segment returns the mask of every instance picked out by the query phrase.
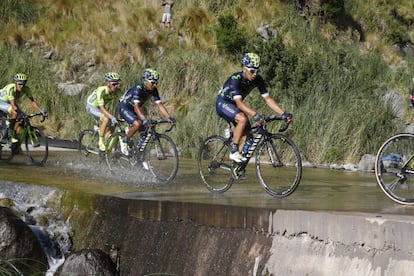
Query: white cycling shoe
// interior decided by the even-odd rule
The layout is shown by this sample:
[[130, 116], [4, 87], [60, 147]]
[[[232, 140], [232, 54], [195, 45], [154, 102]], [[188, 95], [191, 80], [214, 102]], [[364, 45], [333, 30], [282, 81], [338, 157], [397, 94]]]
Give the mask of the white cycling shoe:
[[242, 163], [247, 161], [247, 157], [246, 159], [240, 152], [237, 151], [233, 153], [230, 153], [229, 158], [235, 162], [238, 163]]

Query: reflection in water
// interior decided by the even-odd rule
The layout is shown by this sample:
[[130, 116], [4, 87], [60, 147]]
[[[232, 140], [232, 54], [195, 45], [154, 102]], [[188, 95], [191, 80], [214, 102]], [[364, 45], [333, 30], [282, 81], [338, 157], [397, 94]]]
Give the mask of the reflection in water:
[[281, 199], [267, 195], [257, 179], [254, 166], [248, 166], [247, 180], [236, 181], [230, 189], [223, 194], [211, 194], [203, 185], [198, 175], [196, 161], [191, 159], [181, 159], [178, 174], [173, 184], [163, 187], [158, 187], [141, 179], [139, 175], [127, 179], [112, 175], [104, 165], [101, 170], [88, 171], [78, 162], [77, 153], [70, 151], [63, 152], [51, 152], [46, 167], [39, 167], [29, 166], [23, 162], [15, 161], [11, 164], [4, 163], [0, 164], [0, 178], [4, 180], [53, 186], [58, 188], [123, 197], [132, 199], [161, 200], [202, 203], [236, 205], [277, 209], [340, 211], [405, 214], [414, 215], [414, 209], [409, 207], [396, 204], [385, 196], [377, 185], [374, 174], [369, 172], [352, 172], [339, 170], [304, 168], [301, 182], [298, 188], [291, 196]]

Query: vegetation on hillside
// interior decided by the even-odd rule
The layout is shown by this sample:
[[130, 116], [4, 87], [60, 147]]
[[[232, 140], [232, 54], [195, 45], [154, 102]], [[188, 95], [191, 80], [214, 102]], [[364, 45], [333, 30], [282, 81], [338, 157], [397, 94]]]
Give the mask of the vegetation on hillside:
[[[177, 1], [173, 9], [173, 30], [161, 29], [159, 23], [162, 14], [161, 1], [149, 0], [103, 1], [56, 0], [52, 2], [44, 0], [3, 0], [0, 5], [0, 23], [3, 27], [0, 36], [0, 86], [5, 85], [17, 70], [30, 74], [30, 85], [35, 92], [35, 97], [47, 108], [51, 115], [46, 127], [48, 134], [75, 139], [79, 130], [92, 123], [84, 110], [84, 102], [91, 89], [102, 84], [102, 79], [94, 78], [95, 74], [103, 75], [105, 71], [116, 70], [123, 76], [122, 88], [126, 89], [139, 80], [144, 67], [156, 67], [161, 75], [159, 87], [162, 95], [178, 122], [176, 130], [171, 134], [184, 155], [194, 157], [201, 139], [213, 133], [221, 132], [225, 124], [216, 116], [214, 107], [215, 97], [226, 77], [240, 68], [239, 61], [244, 51], [255, 51], [262, 56], [263, 64], [261, 73], [267, 81], [271, 92], [285, 110], [293, 113], [295, 121], [289, 133], [300, 148], [305, 160], [315, 163], [336, 162], [357, 162], [364, 153], [375, 153], [384, 139], [393, 133], [404, 130], [405, 124], [411, 122], [413, 117], [409, 109], [408, 92], [413, 74], [413, 56], [403, 54], [414, 42], [414, 3], [408, 0], [396, 1], [318, 0], [299, 1], [289, 0], [185, 0]], [[61, 82], [82, 82], [88, 86], [79, 95], [67, 96], [58, 91], [56, 85]], [[254, 90], [252, 95], [246, 99], [263, 114], [269, 114], [269, 110]], [[266, 41], [255, 32], [258, 26], [268, 26], [277, 33]], [[396, 112], [394, 103], [385, 99], [389, 93], [394, 93], [404, 101], [399, 106], [405, 112]], [[43, 59], [44, 53], [54, 51], [51, 59]]]

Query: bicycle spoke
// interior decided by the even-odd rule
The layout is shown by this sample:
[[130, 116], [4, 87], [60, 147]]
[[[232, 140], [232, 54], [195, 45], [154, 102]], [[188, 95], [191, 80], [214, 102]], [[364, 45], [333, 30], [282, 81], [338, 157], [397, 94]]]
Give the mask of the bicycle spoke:
[[99, 155], [98, 140], [98, 133], [93, 130], [89, 129], [81, 132], [81, 133], [78, 140], [78, 151], [81, 162], [87, 167], [96, 167], [99, 163], [101, 159]]
[[156, 134], [156, 138], [151, 140], [147, 145], [144, 154], [144, 158], [142, 164], [143, 169], [151, 174], [151, 176], [155, 178], [157, 182], [164, 184], [171, 183], [175, 177], [177, 173], [178, 169], [178, 152], [175, 144], [172, 139], [168, 136], [164, 134]]
[[48, 139], [38, 128], [29, 126], [26, 130], [25, 144], [26, 150], [27, 155], [32, 162], [37, 165], [44, 165], [48, 157]]
[[385, 194], [394, 201], [403, 204], [414, 204], [414, 156], [414, 134], [398, 134], [390, 138], [382, 145], [377, 154], [375, 164], [375, 172], [378, 184]]
[[301, 178], [302, 170], [301, 159], [299, 151], [291, 140], [280, 134], [275, 134], [268, 140], [262, 143], [257, 154], [256, 161], [257, 177], [267, 193], [275, 197], [285, 197], [293, 193], [299, 184]]
[[224, 138], [219, 136], [211, 136], [204, 141], [201, 146], [198, 157], [199, 174], [203, 182], [211, 192], [215, 192], [222, 193], [228, 190], [232, 185], [234, 181], [231, 170], [233, 162], [229, 158], [229, 147]]

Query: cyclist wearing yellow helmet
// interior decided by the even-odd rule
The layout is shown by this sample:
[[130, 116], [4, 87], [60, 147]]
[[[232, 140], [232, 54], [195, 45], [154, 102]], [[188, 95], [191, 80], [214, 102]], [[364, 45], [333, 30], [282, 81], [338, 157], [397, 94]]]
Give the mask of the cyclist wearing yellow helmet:
[[265, 85], [263, 78], [259, 75], [260, 57], [254, 53], [246, 53], [241, 60], [242, 67], [242, 71], [232, 74], [226, 81], [218, 94], [216, 102], [216, 110], [217, 114], [228, 122], [231, 122], [235, 125], [233, 135], [233, 143], [230, 155], [230, 159], [239, 163], [248, 160], [243, 156], [242, 148], [239, 144], [242, 138], [247, 139], [251, 138], [249, 131], [251, 127], [248, 117], [253, 117], [254, 122], [259, 124], [263, 123], [264, 116], [259, 114], [248, 106], [244, 101], [245, 97], [249, 95], [252, 90], [257, 87], [266, 104], [275, 112], [283, 116], [285, 119], [290, 121], [292, 118], [292, 114], [283, 111], [274, 99], [270, 97]]
[[[24, 112], [20, 108], [18, 104], [19, 100], [23, 95], [31, 101], [31, 105], [42, 113], [44, 117], [49, 116], [47, 112], [39, 106], [39, 104], [35, 101], [30, 89], [26, 84], [27, 82], [27, 75], [23, 73], [16, 73], [13, 78], [13, 83], [7, 84], [4, 88], [0, 90], [0, 110], [9, 115], [10, 123], [10, 127], [12, 139], [11, 138], [12, 142], [17, 142], [17, 139], [14, 138], [15, 123], [18, 115], [24, 115]], [[17, 125], [16, 128], [16, 132], [18, 133], [21, 131]]]
[[100, 122], [99, 137], [99, 148], [101, 152], [105, 152], [105, 135], [108, 136], [111, 134], [108, 130], [109, 123], [115, 125], [117, 122], [116, 116], [111, 114], [106, 107], [108, 103], [116, 99], [120, 96], [122, 92], [119, 87], [120, 81], [121, 80], [119, 74], [115, 72], [107, 72], [104, 77], [105, 81], [105, 85], [99, 87], [95, 89], [87, 99], [86, 109], [87, 113], [91, 116], [96, 120]]
[[159, 76], [158, 71], [149, 68], [144, 70], [142, 77], [143, 81], [135, 85], [127, 91], [124, 94], [121, 98], [119, 107], [120, 117], [126, 120], [130, 124], [130, 128], [126, 136], [128, 139], [134, 135], [139, 129], [145, 130], [148, 126], [148, 122], [144, 113], [141, 107], [150, 97], [152, 97], [160, 113], [169, 120], [170, 124], [175, 125], [175, 119], [171, 117], [161, 100], [157, 87]]

